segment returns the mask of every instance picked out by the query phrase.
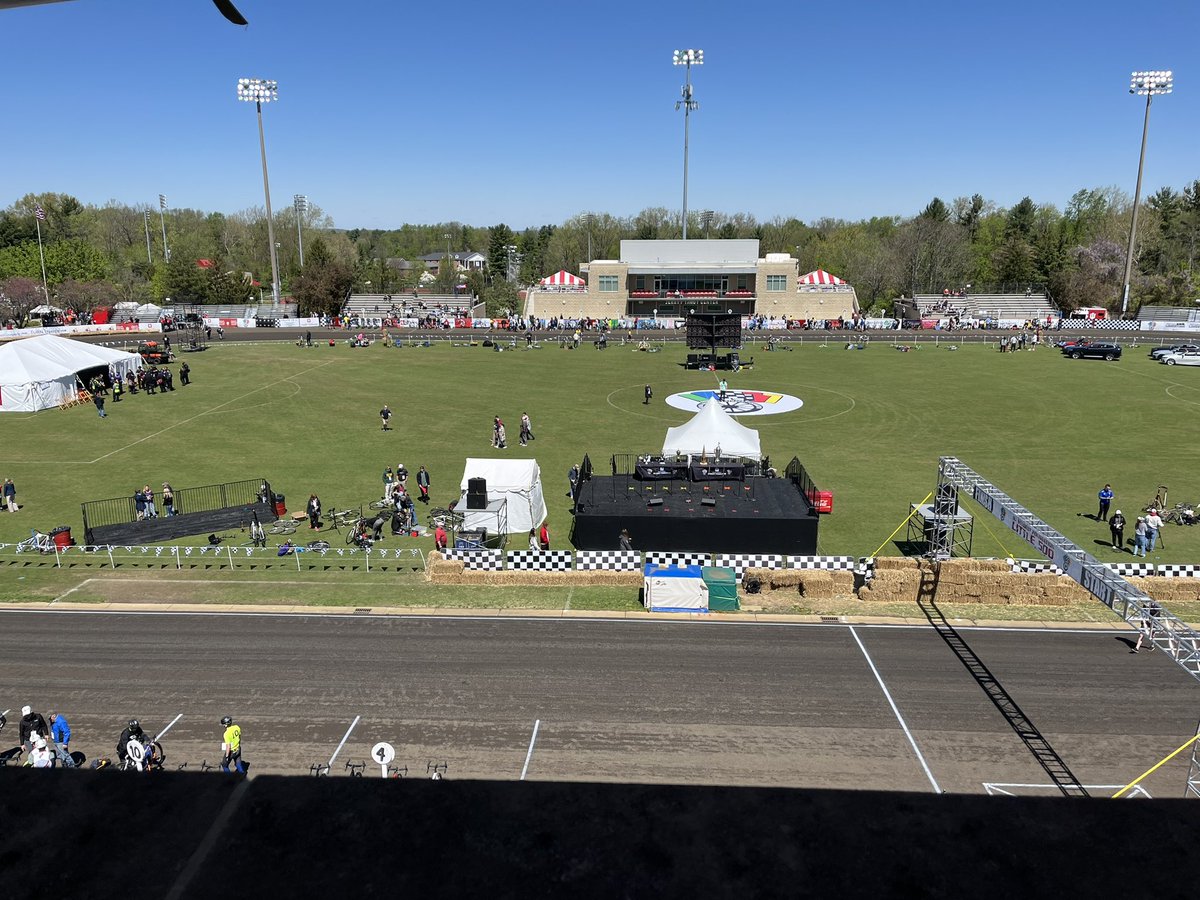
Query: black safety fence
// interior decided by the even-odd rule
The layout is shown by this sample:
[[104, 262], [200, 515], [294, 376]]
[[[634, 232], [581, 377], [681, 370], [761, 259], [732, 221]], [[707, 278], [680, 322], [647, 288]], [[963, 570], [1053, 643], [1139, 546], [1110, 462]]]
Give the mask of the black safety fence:
[[[173, 489], [173, 507], [176, 514], [204, 512], [232, 507], [272, 502], [274, 496], [266, 479], [260, 478], [234, 482]], [[136, 501], [132, 490], [129, 496], [85, 502], [81, 505], [85, 535], [93, 528], [130, 523], [138, 521]], [[158, 515], [165, 515], [161, 485], [151, 485]]]

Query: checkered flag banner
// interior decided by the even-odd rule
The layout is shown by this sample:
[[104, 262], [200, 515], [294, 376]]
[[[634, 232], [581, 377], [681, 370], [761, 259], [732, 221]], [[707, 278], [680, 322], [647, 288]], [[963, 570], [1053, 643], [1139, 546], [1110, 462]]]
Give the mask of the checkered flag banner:
[[42, 221], [46, 220], [46, 214], [43, 208], [39, 204], [35, 204], [34, 214], [37, 219]]

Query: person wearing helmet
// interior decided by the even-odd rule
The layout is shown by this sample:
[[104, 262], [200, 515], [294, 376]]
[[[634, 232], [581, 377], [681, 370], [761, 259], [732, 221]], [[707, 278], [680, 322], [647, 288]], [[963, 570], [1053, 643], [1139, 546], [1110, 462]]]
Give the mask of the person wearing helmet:
[[221, 724], [224, 728], [222, 740], [222, 752], [223, 756], [221, 765], [223, 772], [230, 773], [231, 764], [238, 774], [244, 774], [245, 770], [241, 755], [241, 729], [230, 716], [226, 716], [221, 719]]
[[138, 720], [132, 718], [128, 723], [126, 728], [122, 731], [118, 739], [117, 746], [117, 757], [119, 763], [124, 764], [127, 760], [128, 754], [127, 747], [128, 743], [132, 740], [144, 741], [145, 735]]
[[49, 768], [52, 766], [53, 758], [52, 754], [44, 737], [39, 735], [34, 737], [27, 764], [35, 768]]
[[50, 733], [44, 718], [40, 713], [34, 712], [28, 704], [21, 709], [22, 715], [19, 732], [19, 742], [24, 750], [29, 751], [33, 748], [33, 741], [36, 736], [46, 737]]

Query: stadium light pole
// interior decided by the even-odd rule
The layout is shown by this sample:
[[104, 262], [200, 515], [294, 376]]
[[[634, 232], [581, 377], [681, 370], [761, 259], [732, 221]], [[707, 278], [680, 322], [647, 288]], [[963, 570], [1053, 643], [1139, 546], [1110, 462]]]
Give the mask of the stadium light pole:
[[709, 237], [709, 230], [714, 217], [714, 212], [711, 210], [703, 210], [700, 214], [700, 225], [704, 230], [704, 234], [706, 241]]
[[1131, 74], [1129, 93], [1146, 97], [1146, 105], [1130, 232], [1124, 276], [1121, 312], [1123, 316], [1127, 313], [1129, 303], [1131, 278], [1136, 236], [1136, 231], [1145, 157], [1150, 110], [1153, 97], [1157, 95], [1170, 94], [1173, 89], [1173, 74], [1171, 70], [1157, 70], [1155, 71], [1136, 71]]
[[271, 205], [262, 116], [262, 104], [278, 100], [278, 89], [276, 81], [258, 79], [242, 78], [237, 81], [237, 96], [240, 101], [256, 103], [261, 156], [263, 172], [269, 247], [271, 256], [272, 276], [272, 293], [274, 305], [278, 305], [281, 300], [281, 290], [279, 278], [276, 246], [273, 230], [273, 217]]
[[296, 194], [294, 197], [294, 205], [296, 213], [298, 245], [299, 260], [301, 269], [304, 269], [304, 255], [302, 237], [302, 223], [303, 217], [307, 214], [309, 206], [306, 195]]
[[149, 208], [144, 211], [144, 223], [146, 242], [148, 261], [148, 265], [153, 266], [150, 231], [150, 222], [151, 214]]
[[682, 89], [682, 99], [676, 102], [675, 107], [677, 111], [682, 107], [685, 113], [683, 182], [682, 235], [683, 240], [687, 240], [687, 225], [688, 152], [689, 146], [689, 113], [698, 108], [698, 103], [693, 100], [693, 93], [690, 81], [690, 69], [692, 65], [703, 65], [703, 50], [693, 49], [673, 50], [673, 66], [685, 66], [685, 84]]
[[594, 214], [588, 213], [584, 215], [583, 219], [587, 229], [588, 251], [588, 261], [591, 262], [593, 258], [592, 253], [592, 226], [594, 225], [596, 218]]
[[165, 226], [165, 211], [167, 207], [167, 197], [163, 194], [158, 195], [160, 210], [160, 220], [162, 231], [164, 250], [164, 261], [170, 262], [170, 254]]

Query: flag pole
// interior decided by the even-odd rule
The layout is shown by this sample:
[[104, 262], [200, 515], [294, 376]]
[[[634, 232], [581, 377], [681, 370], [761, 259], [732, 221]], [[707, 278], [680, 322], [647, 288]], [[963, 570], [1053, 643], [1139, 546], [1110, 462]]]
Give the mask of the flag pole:
[[40, 222], [41, 218], [35, 211], [35, 225], [37, 229], [37, 233], [43, 285], [46, 305], [50, 305], [48, 290], [45, 261], [41, 235], [40, 230]]

